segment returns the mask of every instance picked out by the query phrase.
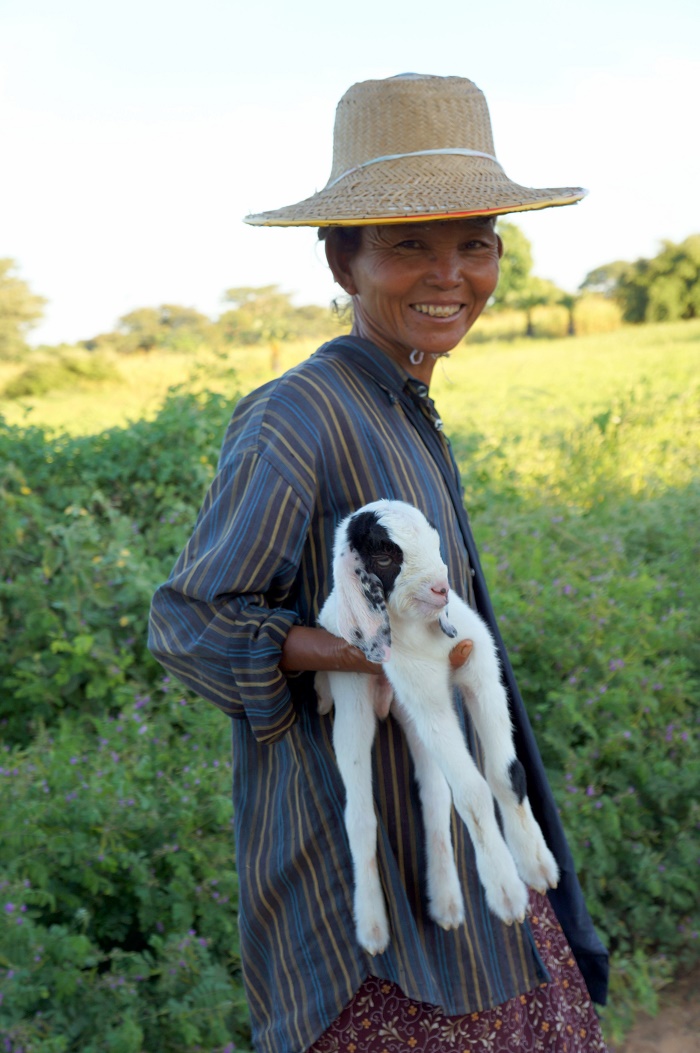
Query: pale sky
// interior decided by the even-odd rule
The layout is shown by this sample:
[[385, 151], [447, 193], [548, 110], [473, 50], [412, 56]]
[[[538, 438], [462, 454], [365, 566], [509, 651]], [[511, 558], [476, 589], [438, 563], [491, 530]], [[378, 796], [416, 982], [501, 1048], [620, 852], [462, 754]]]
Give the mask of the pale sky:
[[242, 216], [295, 202], [325, 185], [330, 171], [334, 109], [341, 95], [355, 81], [410, 72], [468, 76], [487, 94], [498, 157], [511, 179], [533, 187], [584, 185], [591, 193], [581, 205], [514, 216], [534, 246], [535, 272], [573, 291], [592, 268], [609, 261], [655, 255], [663, 238], [678, 241], [700, 230], [700, 4], [695, 0], [592, 0], [587, 3], [447, 0], [440, 4], [365, 0], [343, 5], [315, 0], [0, 0], [0, 257], [12, 257], [33, 290], [49, 299], [44, 323], [34, 331], [32, 342], [70, 342], [113, 329], [119, 316], [137, 307], [176, 303], [217, 316], [225, 288], [276, 283], [300, 302], [329, 303], [335, 291], [311, 229], [257, 229], [244, 226]]

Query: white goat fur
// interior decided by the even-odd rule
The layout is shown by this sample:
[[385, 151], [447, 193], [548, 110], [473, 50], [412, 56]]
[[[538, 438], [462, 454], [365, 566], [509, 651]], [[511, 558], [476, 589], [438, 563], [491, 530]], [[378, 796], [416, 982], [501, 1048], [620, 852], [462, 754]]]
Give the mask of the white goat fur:
[[[449, 930], [464, 921], [464, 903], [451, 840], [451, 803], [467, 826], [474, 847], [477, 869], [489, 908], [506, 923], [524, 920], [528, 897], [526, 884], [543, 891], [558, 884], [558, 869], [524, 793], [524, 773], [516, 760], [506, 694], [501, 684], [499, 662], [491, 635], [481, 618], [450, 590], [437, 532], [415, 507], [398, 501], [376, 501], [348, 517], [338, 526], [334, 551], [334, 587], [318, 618], [320, 626], [360, 647], [372, 661], [384, 661], [384, 671], [393, 691], [393, 700], [377, 698], [378, 676], [343, 672], [316, 673], [316, 688], [321, 714], [335, 705], [334, 750], [346, 793], [345, 818], [354, 871], [354, 914], [358, 941], [371, 955], [381, 953], [389, 943], [389, 924], [378, 871], [376, 851], [377, 830], [372, 788], [371, 752], [378, 712], [385, 716], [389, 706], [403, 728], [412, 756], [421, 801], [426, 839], [428, 910], [434, 922]], [[385, 605], [380, 581], [348, 541], [348, 528], [355, 515], [373, 511], [404, 558]], [[482, 777], [465, 743], [453, 705], [453, 685], [459, 686], [484, 749], [486, 780]], [[473, 640], [473, 652], [461, 669], [451, 669], [448, 656], [456, 641]], [[493, 797], [499, 802], [505, 842], [496, 819]]]

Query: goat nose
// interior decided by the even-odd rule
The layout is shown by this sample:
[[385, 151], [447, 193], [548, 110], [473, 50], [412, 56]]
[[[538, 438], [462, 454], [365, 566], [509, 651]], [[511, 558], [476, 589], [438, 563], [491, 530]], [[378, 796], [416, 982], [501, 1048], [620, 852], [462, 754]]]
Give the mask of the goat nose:
[[431, 591], [437, 595], [442, 596], [446, 596], [449, 588], [447, 583], [438, 583], [431, 587]]

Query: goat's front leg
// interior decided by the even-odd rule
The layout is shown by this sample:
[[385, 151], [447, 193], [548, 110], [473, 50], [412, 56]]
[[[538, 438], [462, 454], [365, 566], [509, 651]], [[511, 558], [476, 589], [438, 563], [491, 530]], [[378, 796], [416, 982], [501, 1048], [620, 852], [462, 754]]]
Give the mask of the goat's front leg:
[[500, 681], [498, 662], [489, 639], [475, 641], [468, 664], [454, 676], [464, 688], [464, 698], [483, 747], [486, 779], [500, 808], [506, 842], [514, 858], [521, 878], [529, 885], [541, 892], [557, 886], [559, 875], [558, 866], [544, 839], [541, 829], [534, 817], [527, 795], [524, 769], [516, 757], [506, 693]]
[[335, 755], [346, 793], [345, 821], [354, 871], [354, 916], [358, 942], [371, 956], [383, 952], [389, 942], [389, 927], [384, 897], [379, 877], [377, 858], [377, 826], [372, 788], [371, 750], [376, 730], [376, 720], [372, 698], [371, 678], [363, 674], [347, 673], [329, 673], [330, 690], [335, 704], [333, 739]]
[[501, 833], [496, 817], [492, 794], [469, 752], [453, 708], [448, 673], [444, 663], [419, 663], [403, 660], [400, 667], [389, 664], [387, 671], [396, 693], [414, 724], [416, 733], [440, 768], [452, 792], [455, 808], [467, 827], [474, 847], [477, 868], [489, 908], [506, 923], [524, 919], [527, 906], [527, 890], [519, 877], [514, 861]]
[[413, 760], [416, 780], [421, 800], [426, 850], [428, 903], [430, 917], [445, 930], [456, 928], [464, 922], [464, 902], [459, 878], [455, 862], [451, 833], [452, 794], [443, 774], [416, 731], [415, 726], [398, 701], [394, 701], [393, 712], [403, 728]]

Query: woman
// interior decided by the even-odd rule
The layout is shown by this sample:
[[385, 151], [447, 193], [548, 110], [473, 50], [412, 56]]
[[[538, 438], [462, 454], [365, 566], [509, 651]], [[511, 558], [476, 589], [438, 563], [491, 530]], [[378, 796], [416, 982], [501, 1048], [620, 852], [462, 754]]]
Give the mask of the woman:
[[[434, 363], [460, 343], [495, 290], [502, 246], [492, 217], [500, 213], [572, 203], [584, 195], [582, 189], [534, 190], [510, 182], [495, 159], [486, 102], [476, 86], [463, 79], [407, 76], [355, 85], [339, 103], [334, 138], [334, 167], [326, 188], [300, 204], [247, 218], [256, 225], [318, 225], [335, 279], [353, 299], [353, 333], [324, 346], [306, 362], [240, 401], [223, 444], [219, 472], [205, 500], [192, 538], [153, 603], [150, 647], [168, 670], [233, 717], [234, 793], [242, 959], [256, 1049], [270, 1053], [490, 1049], [604, 1050], [584, 979], [594, 999], [604, 1003], [608, 960], [587, 916], [558, 816], [489, 601], [463, 504], [457, 470], [428, 390]], [[560, 887], [547, 898], [533, 893], [530, 921], [505, 927], [486, 909], [469, 839], [455, 823], [455, 852], [467, 901], [467, 922], [446, 933], [431, 922], [425, 908], [420, 810], [403, 735], [390, 717], [380, 726], [375, 747], [375, 794], [381, 875], [390, 914], [391, 941], [385, 953], [371, 959], [356, 944], [352, 914], [352, 873], [343, 821], [343, 796], [332, 749], [330, 718], [318, 716], [313, 689], [313, 671], [331, 669], [381, 672], [350, 646], [313, 626], [329, 590], [333, 530], [349, 512], [378, 497], [403, 499], [417, 505], [439, 529], [452, 584], [490, 623], [501, 652], [516, 730], [516, 746], [527, 771], [529, 797], [562, 873]], [[465, 733], [478, 757], [478, 747], [460, 707]], [[470, 645], [463, 641], [452, 662], [465, 661]]]

